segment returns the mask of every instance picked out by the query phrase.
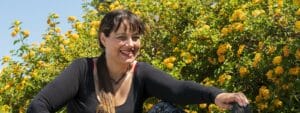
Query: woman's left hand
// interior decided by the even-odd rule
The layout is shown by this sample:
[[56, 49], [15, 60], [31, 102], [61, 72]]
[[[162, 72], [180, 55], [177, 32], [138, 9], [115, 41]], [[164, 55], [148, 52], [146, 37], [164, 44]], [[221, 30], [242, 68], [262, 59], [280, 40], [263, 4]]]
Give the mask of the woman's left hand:
[[246, 96], [242, 93], [221, 93], [217, 95], [215, 99], [215, 104], [220, 107], [226, 109], [231, 109], [232, 107], [232, 103], [236, 102], [241, 106], [245, 106], [243, 107], [248, 106], [246, 105], [250, 103], [249, 102]]

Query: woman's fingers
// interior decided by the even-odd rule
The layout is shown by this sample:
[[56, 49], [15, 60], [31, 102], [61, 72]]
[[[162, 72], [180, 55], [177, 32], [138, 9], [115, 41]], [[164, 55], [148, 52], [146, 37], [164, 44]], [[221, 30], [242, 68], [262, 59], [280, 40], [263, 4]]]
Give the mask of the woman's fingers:
[[232, 107], [232, 103], [236, 102], [241, 106], [247, 106], [245, 105], [249, 104], [249, 102], [246, 96], [242, 93], [222, 93], [218, 95], [217, 96], [215, 100], [215, 104], [219, 106], [220, 107], [227, 109], [231, 109]]

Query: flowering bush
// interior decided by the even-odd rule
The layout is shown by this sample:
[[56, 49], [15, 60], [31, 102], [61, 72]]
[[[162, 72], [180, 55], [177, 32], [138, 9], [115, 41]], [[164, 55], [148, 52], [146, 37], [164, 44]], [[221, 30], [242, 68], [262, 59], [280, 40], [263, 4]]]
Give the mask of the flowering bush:
[[[300, 84], [300, 0], [270, 0], [266, 1], [260, 0], [244, 1], [234, 0], [222, 1], [208, 0], [204, 1], [198, 0], [163, 0], [159, 1], [147, 0], [142, 0], [135, 2], [128, 0], [122, 0], [110, 2], [99, 2], [99, 0], [94, 0], [89, 3], [84, 3], [83, 6], [85, 13], [82, 21], [77, 20], [73, 15], [67, 18], [72, 27], [69, 31], [62, 33], [57, 22], [58, 14], [53, 14], [49, 15], [47, 22], [49, 26], [46, 33], [43, 34], [43, 41], [39, 44], [28, 45], [25, 40], [30, 37], [30, 31], [21, 29], [21, 22], [17, 21], [13, 23], [11, 37], [17, 37], [14, 44], [20, 48], [12, 51], [11, 56], [4, 56], [1, 61], [4, 66], [0, 73], [0, 112], [24, 112], [34, 95], [51, 80], [73, 60], [80, 57], [91, 57], [99, 55], [100, 50], [98, 46], [97, 31], [99, 23], [104, 14], [111, 10], [120, 9], [129, 9], [141, 17], [147, 25], [148, 32], [143, 36], [143, 45], [139, 59], [141, 61], [146, 61], [167, 72], [177, 79], [192, 80], [201, 84], [211, 86], [215, 86], [231, 92], [240, 91], [244, 93], [251, 101], [252, 108], [256, 112], [299, 112]], [[187, 112], [228, 112], [219, 108], [213, 104], [209, 104], [205, 104], [183, 106]], [[148, 101], [144, 107], [146, 111], [152, 106], [154, 101]], [[23, 58], [20, 60], [13, 59], [14, 57]]]

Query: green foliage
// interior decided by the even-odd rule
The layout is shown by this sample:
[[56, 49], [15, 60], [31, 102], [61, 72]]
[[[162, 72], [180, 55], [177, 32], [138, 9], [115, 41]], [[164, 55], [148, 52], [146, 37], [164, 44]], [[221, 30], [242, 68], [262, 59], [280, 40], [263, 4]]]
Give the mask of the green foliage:
[[[56, 14], [50, 14], [47, 21], [49, 26], [43, 36], [44, 40], [39, 44], [31, 45], [26, 43], [26, 40], [29, 36], [29, 31], [21, 30], [21, 22], [17, 21], [13, 24], [12, 37], [19, 36], [13, 44], [19, 48], [10, 52], [13, 57], [23, 58], [20, 60], [15, 60], [8, 56], [2, 57], [2, 63], [4, 66], [0, 73], [0, 112], [24, 112], [34, 95], [43, 87], [56, 76], [73, 60], [80, 57], [93, 57], [99, 55], [100, 51], [98, 44], [97, 33], [99, 22], [106, 12], [116, 9], [128, 9], [140, 16], [147, 25], [148, 32], [143, 36], [143, 45], [139, 60], [147, 62], [169, 73], [177, 79], [192, 80], [201, 84], [210, 86], [213, 85], [228, 91], [238, 92], [239, 91], [244, 92], [251, 101], [251, 104], [256, 112], [299, 112], [300, 84], [299, 80], [300, 70], [300, 2], [297, 0], [270, 0], [266, 1], [258, 0], [247, 1], [235, 0], [208, 0], [204, 1], [198, 0], [163, 0], [159, 1], [147, 0], [134, 1], [130, 0], [109, 1], [99, 2], [99, 0], [94, 0], [89, 3], [83, 3], [83, 9], [85, 13], [82, 21], [77, 20], [76, 17], [70, 16], [68, 19], [73, 28], [64, 33], [61, 33], [57, 19], [60, 17]], [[213, 105], [199, 104], [201, 105], [189, 105], [184, 107], [187, 112], [227, 112]], [[152, 99], [145, 104], [144, 109], [147, 110], [157, 101]]]

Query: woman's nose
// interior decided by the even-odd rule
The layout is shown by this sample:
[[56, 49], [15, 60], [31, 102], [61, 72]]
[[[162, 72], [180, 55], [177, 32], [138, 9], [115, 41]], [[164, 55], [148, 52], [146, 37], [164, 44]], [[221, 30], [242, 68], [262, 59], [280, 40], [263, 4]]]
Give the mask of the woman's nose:
[[126, 45], [130, 46], [134, 46], [134, 40], [133, 42], [132, 38], [128, 38], [125, 43]]

